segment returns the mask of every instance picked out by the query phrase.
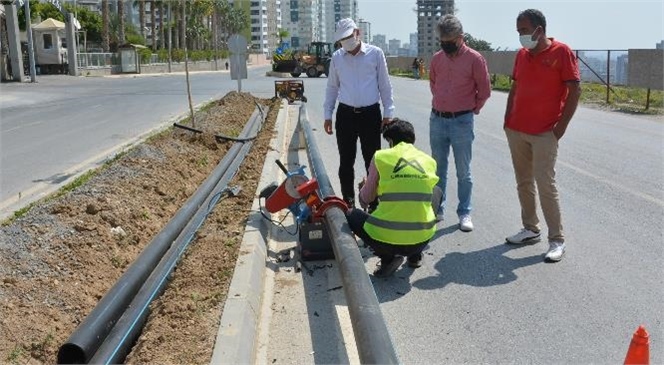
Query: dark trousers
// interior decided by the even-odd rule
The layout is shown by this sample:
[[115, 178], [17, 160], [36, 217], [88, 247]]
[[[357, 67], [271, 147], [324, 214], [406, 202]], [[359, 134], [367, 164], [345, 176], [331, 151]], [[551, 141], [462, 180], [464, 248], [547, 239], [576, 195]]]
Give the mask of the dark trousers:
[[380, 258], [382, 262], [390, 262], [396, 255], [408, 257], [410, 261], [416, 261], [423, 250], [427, 245], [429, 240], [420, 243], [409, 245], [399, 245], [391, 244], [375, 240], [368, 235], [364, 228], [364, 224], [369, 216], [368, 212], [355, 208], [348, 212], [346, 217], [350, 227], [354, 234], [361, 238], [372, 250], [376, 256]]
[[354, 200], [355, 194], [354, 177], [355, 179], [354, 168], [355, 160], [357, 152], [357, 140], [360, 139], [361, 150], [365, 165], [367, 171], [375, 152], [381, 148], [381, 126], [382, 118], [379, 103], [374, 105], [356, 110], [348, 107], [343, 104], [339, 104], [336, 115], [336, 122], [335, 126], [337, 143], [340, 159], [339, 169], [338, 173], [341, 187], [342, 198], [347, 201]]

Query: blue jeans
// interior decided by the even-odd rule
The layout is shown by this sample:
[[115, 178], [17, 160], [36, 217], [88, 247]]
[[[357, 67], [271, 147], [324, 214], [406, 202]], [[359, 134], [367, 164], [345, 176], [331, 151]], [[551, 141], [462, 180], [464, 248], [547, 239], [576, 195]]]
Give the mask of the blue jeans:
[[439, 213], [443, 213], [445, 208], [448, 162], [450, 147], [452, 148], [456, 169], [459, 203], [457, 209], [458, 216], [471, 213], [472, 179], [470, 166], [472, 158], [472, 145], [474, 138], [474, 113], [469, 113], [453, 118], [447, 118], [439, 117], [432, 113], [430, 117], [430, 144], [433, 158], [437, 161], [437, 174], [439, 178], [438, 185], [442, 191], [443, 195]]

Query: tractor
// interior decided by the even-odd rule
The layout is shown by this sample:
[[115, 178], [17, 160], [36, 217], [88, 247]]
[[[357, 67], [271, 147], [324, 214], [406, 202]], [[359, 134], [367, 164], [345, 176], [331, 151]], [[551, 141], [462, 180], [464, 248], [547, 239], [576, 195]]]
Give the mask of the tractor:
[[304, 72], [309, 78], [319, 77], [324, 74], [328, 75], [331, 58], [332, 54], [331, 43], [319, 42], [312, 42], [308, 47], [307, 52], [299, 52], [295, 53], [290, 57], [279, 56], [275, 55], [273, 58], [273, 67], [275, 71], [290, 73], [294, 77], [298, 77]]

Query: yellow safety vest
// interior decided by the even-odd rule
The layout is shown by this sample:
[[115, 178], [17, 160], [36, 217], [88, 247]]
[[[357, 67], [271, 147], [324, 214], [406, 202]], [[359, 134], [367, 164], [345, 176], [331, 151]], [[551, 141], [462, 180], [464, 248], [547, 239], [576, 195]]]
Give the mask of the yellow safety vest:
[[420, 151], [411, 144], [403, 142], [389, 149], [377, 151], [374, 156], [375, 164], [379, 174], [378, 192], [379, 204], [377, 208], [369, 217], [364, 225], [365, 230], [371, 238], [383, 242], [398, 245], [408, 245], [420, 243], [430, 239], [435, 233], [435, 215], [431, 205], [433, 188], [439, 179], [436, 173], [436, 161], [428, 155]]

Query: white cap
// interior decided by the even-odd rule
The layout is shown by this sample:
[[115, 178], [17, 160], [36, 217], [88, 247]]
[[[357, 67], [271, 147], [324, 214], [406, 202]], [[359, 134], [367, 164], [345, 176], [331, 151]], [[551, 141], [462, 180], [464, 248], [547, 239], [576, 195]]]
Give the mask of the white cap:
[[338, 21], [336, 25], [335, 37], [335, 41], [338, 41], [351, 35], [355, 29], [359, 29], [356, 24], [351, 18], [345, 18]]

